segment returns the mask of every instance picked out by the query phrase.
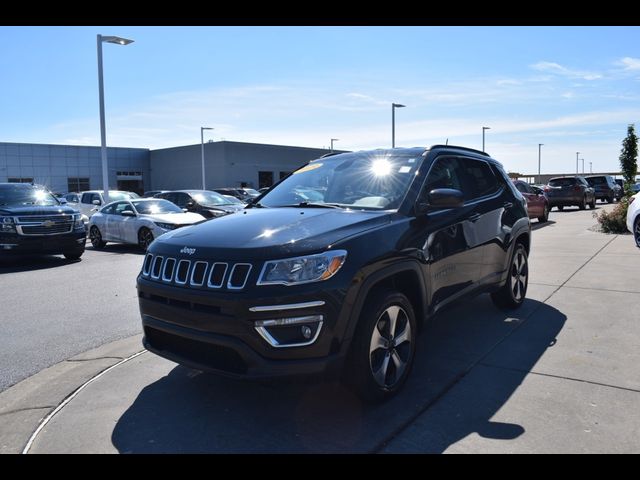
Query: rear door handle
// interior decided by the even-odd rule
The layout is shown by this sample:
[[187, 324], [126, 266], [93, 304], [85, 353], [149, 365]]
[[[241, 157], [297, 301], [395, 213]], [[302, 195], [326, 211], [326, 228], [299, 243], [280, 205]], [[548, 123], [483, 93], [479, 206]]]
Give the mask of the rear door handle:
[[475, 213], [468, 218], [470, 222], [475, 222], [480, 218], [480, 214], [479, 213]]
[[505, 202], [503, 205], [505, 209], [511, 208], [513, 207], [513, 203], [511, 202]]

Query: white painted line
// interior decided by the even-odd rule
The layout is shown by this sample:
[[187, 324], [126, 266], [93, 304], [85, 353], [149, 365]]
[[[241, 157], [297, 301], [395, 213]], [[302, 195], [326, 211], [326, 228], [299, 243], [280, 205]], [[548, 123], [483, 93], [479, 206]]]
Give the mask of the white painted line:
[[68, 396], [51, 412], [46, 416], [38, 426], [29, 439], [22, 452], [22, 454], [27, 454], [36, 438], [41, 431], [55, 415], [59, 412], [85, 388], [91, 383], [104, 375], [113, 369], [126, 362], [146, 352], [146, 350], [143, 350], [128, 357], [109, 367], [87, 381], [75, 390]]

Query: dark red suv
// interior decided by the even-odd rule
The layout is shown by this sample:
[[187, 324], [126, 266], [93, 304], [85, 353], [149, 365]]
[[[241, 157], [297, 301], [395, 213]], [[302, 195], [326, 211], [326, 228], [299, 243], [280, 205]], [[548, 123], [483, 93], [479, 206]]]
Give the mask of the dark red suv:
[[547, 222], [550, 209], [548, 200], [544, 193], [540, 188], [532, 186], [521, 180], [513, 180], [514, 184], [517, 190], [521, 192], [527, 202], [528, 214], [529, 218], [537, 218], [540, 223]]

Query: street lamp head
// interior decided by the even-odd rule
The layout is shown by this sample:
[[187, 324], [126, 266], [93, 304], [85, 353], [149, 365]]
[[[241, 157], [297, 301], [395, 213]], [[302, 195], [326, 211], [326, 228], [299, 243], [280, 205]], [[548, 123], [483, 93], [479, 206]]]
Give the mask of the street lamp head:
[[120, 45], [127, 45], [134, 42], [134, 40], [128, 39], [122, 37], [114, 36], [101, 36], [102, 42], [112, 43]]
[[489, 127], [483, 126], [482, 129], [485, 130], [491, 129], [491, 127]]
[[400, 104], [392, 103], [392, 106], [395, 108], [402, 108], [406, 107], [406, 105]]
[[201, 130], [214, 130], [214, 128], [212, 127], [201, 127]]

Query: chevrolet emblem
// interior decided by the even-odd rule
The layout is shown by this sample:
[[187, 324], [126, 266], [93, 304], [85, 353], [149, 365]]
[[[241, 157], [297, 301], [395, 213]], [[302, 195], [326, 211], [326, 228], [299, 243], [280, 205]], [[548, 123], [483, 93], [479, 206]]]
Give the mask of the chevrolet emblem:
[[54, 226], [55, 224], [55, 222], [50, 220], [47, 220], [42, 223], [43, 226], [48, 228]]

